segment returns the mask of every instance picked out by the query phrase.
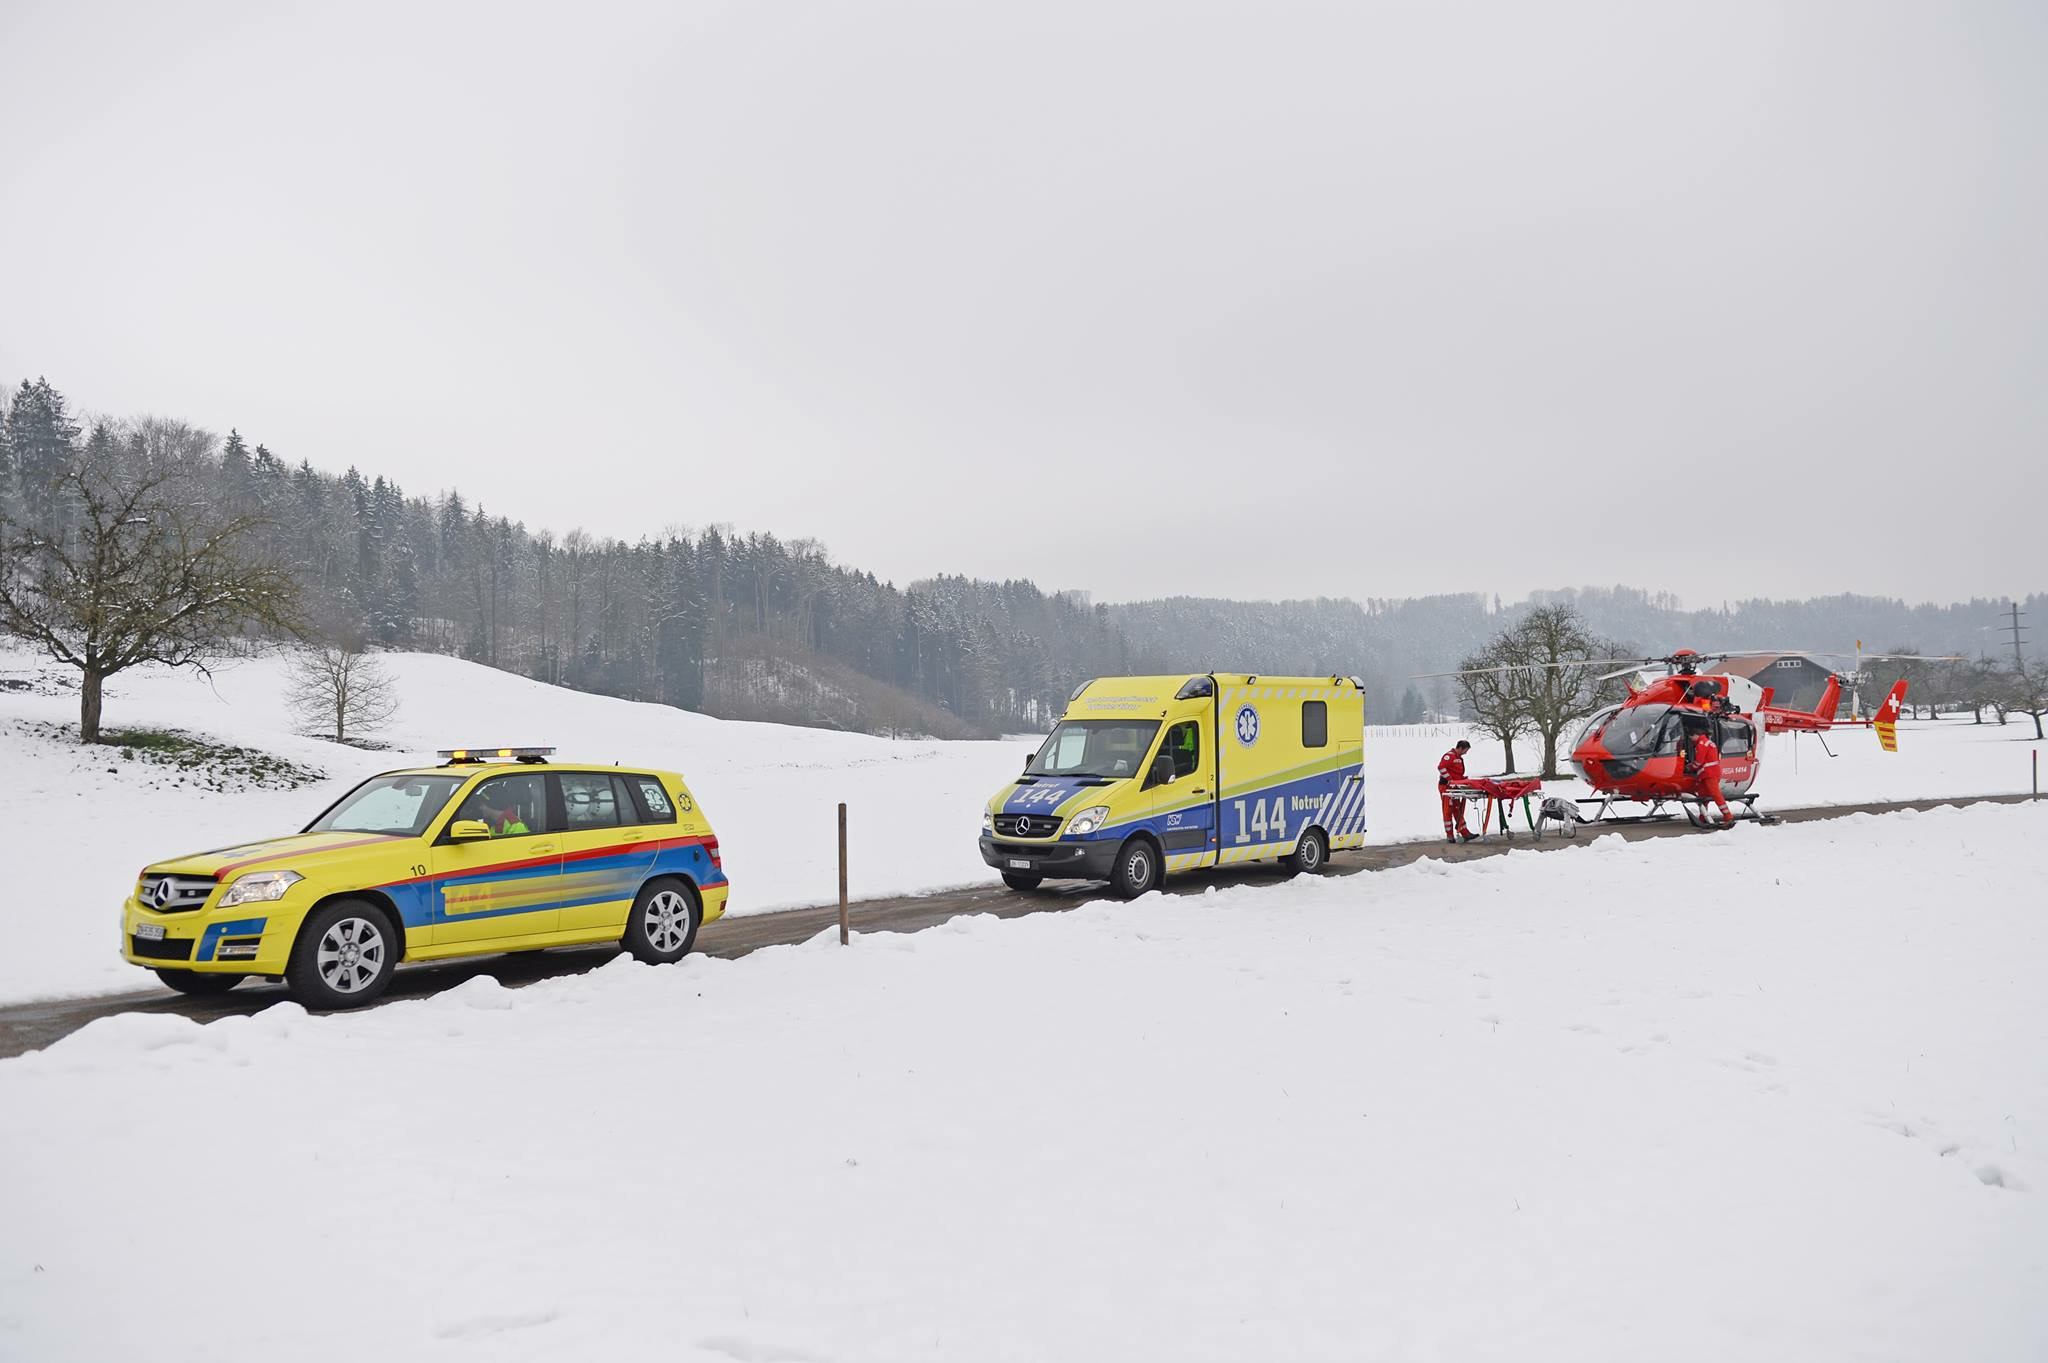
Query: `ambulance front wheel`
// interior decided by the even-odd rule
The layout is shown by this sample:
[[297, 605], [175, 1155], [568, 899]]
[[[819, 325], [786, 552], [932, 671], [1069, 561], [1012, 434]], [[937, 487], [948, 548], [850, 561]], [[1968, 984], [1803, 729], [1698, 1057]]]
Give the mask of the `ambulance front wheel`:
[[1319, 874], [1326, 865], [1328, 853], [1327, 840], [1320, 829], [1310, 828], [1303, 833], [1294, 853], [1282, 859], [1283, 864], [1290, 873]]
[[1142, 837], [1134, 837], [1125, 843], [1118, 853], [1111, 881], [1114, 892], [1123, 899], [1132, 901], [1158, 886], [1162, 874], [1159, 853], [1152, 843]]
[[1000, 874], [1004, 884], [1013, 890], [1025, 892], [1036, 890], [1042, 885], [1044, 879], [1042, 875], [1018, 872], [1005, 871]]

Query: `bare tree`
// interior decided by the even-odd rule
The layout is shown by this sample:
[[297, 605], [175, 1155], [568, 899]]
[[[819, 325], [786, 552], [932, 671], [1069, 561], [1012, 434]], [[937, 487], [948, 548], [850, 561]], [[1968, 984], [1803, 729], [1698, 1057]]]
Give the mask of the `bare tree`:
[[104, 683], [108, 678], [144, 662], [205, 669], [243, 626], [294, 629], [295, 587], [286, 568], [260, 557], [252, 541], [260, 518], [216, 512], [192, 480], [192, 465], [187, 458], [161, 458], [138, 433], [123, 454], [116, 441], [96, 439], [51, 482], [53, 514], [30, 524], [0, 516], [0, 626], [81, 673], [80, 738], [85, 744], [99, 741]]
[[1557, 779], [1560, 741], [1564, 731], [1622, 694], [1620, 679], [1602, 677], [1614, 658], [1626, 651], [1623, 645], [1595, 636], [1575, 609], [1561, 604], [1537, 607], [1502, 638], [1506, 657], [1522, 669], [1510, 675], [1519, 691], [1527, 724], [1543, 741], [1542, 774], [1545, 779]]
[[2044, 716], [2048, 716], [2048, 664], [2028, 657], [2008, 673], [2007, 694], [2011, 710], [2029, 715], [2033, 719], [2037, 740], [2048, 738], [2048, 734], [2044, 734]]
[[1983, 711], [1988, 708], [1992, 710], [1999, 724], [2005, 724], [2011, 693], [2012, 674], [1985, 658], [1960, 660], [1944, 665], [1949, 677], [1948, 688], [1959, 704], [1968, 706], [1973, 712], [1974, 723], [1983, 724]]
[[1483, 732], [1503, 742], [1505, 770], [1515, 769], [1514, 739], [1533, 730], [1525, 705], [1518, 673], [1512, 670], [1514, 662], [1501, 635], [1479, 653], [1462, 659], [1456, 683], [1464, 709]]
[[1531, 733], [1542, 740], [1542, 775], [1547, 779], [1556, 779], [1560, 739], [1566, 729], [1620, 695], [1621, 684], [1600, 674], [1623, 647], [1592, 635], [1574, 608], [1562, 604], [1537, 607], [1516, 625], [1496, 636], [1483, 651], [1462, 661], [1456, 681], [1465, 705], [1485, 732], [1503, 741], [1508, 769], [1515, 768], [1514, 738]]
[[395, 683], [379, 662], [353, 643], [303, 650], [293, 660], [288, 668], [285, 700], [300, 721], [332, 732], [334, 742], [343, 743], [383, 727], [395, 716], [398, 706]]

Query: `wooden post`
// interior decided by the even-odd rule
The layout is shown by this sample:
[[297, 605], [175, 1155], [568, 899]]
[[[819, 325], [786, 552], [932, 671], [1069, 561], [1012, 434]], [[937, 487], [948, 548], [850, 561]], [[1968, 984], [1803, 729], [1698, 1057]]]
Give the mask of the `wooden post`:
[[843, 946], [848, 945], [850, 940], [848, 910], [848, 866], [847, 805], [842, 801], [838, 806], [839, 937]]

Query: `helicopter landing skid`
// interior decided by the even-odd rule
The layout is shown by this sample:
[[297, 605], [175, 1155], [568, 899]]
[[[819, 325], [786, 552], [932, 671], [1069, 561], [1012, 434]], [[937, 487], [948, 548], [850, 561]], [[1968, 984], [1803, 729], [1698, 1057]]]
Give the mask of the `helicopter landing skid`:
[[[1670, 822], [1682, 817], [1696, 829], [1721, 829], [1730, 825], [1708, 815], [1708, 802], [1694, 796], [1679, 796], [1656, 798], [1646, 802], [1621, 800], [1610, 796], [1579, 799], [1577, 803], [1583, 806], [1597, 806], [1594, 812], [1580, 817], [1579, 823], [1616, 826]], [[1732, 798], [1729, 803], [1734, 812], [1732, 821], [1754, 821], [1766, 826], [1779, 822], [1776, 816], [1756, 809], [1757, 794], [1749, 794]], [[1648, 811], [1640, 814], [1622, 814], [1614, 812], [1616, 804], [1639, 804], [1648, 803]]]

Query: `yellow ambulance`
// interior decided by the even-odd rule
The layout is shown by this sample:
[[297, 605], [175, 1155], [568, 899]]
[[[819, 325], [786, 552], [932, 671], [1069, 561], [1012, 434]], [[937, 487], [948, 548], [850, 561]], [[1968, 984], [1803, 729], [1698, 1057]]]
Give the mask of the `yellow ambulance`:
[[1047, 878], [1107, 881], [1124, 899], [1155, 889], [1166, 872], [1276, 858], [1295, 871], [1320, 872], [1330, 852], [1363, 844], [1363, 687], [1356, 678], [1178, 674], [1094, 679], [1075, 689], [1063, 718], [1025, 765], [1023, 775], [992, 797], [984, 811], [979, 845], [983, 858], [1015, 890], [1035, 889]]

